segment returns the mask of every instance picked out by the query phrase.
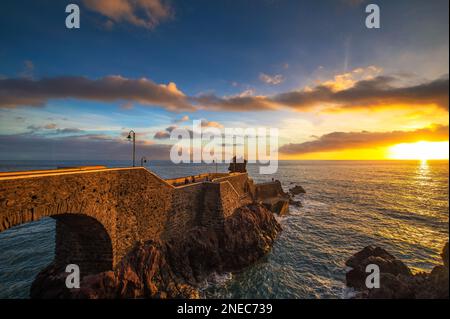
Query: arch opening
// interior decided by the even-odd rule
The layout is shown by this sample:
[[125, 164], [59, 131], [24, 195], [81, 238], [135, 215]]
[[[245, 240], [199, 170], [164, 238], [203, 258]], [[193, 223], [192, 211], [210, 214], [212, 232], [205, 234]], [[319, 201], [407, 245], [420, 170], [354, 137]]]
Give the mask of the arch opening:
[[32, 298], [41, 298], [58, 296], [54, 292], [64, 292], [65, 288], [64, 282], [66, 265], [75, 264], [79, 266], [81, 279], [86, 276], [113, 269], [113, 251], [111, 238], [103, 225], [96, 219], [87, 215], [66, 213], [43, 218], [38, 221], [30, 222], [15, 226], [1, 233], [2, 244], [7, 245], [1, 250], [0, 277], [0, 286], [8, 285], [10, 289], [2, 289], [1, 298], [27, 298], [30, 294]]
[[65, 267], [69, 264], [77, 264], [80, 268], [80, 273], [81, 277], [88, 275], [110, 270], [113, 268], [113, 252], [111, 239], [107, 231], [99, 221], [92, 217], [80, 214], [62, 214], [53, 216], [56, 221], [55, 252], [55, 259], [53, 263], [64, 271]]
[[107, 231], [101, 223], [96, 219], [87, 215], [66, 213], [66, 214], [55, 215], [50, 217], [56, 220], [55, 235], [55, 257], [52, 263], [49, 265], [37, 275], [31, 286], [30, 293], [30, 298], [68, 298], [70, 295], [70, 291], [66, 286], [65, 280], [68, 275], [65, 271], [68, 264], [76, 264], [79, 268], [80, 281], [86, 276], [113, 269], [113, 252], [111, 239]]

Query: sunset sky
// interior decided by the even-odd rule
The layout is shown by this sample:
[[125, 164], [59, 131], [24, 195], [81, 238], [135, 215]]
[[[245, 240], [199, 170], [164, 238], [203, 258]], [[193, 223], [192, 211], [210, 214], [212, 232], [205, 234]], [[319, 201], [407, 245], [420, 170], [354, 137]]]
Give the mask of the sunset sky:
[[[137, 131], [138, 153], [152, 159], [166, 159], [172, 142], [168, 138], [173, 127], [190, 127], [193, 120], [202, 120], [206, 127], [278, 127], [281, 159], [367, 159], [408, 158], [408, 146], [391, 148], [395, 145], [422, 141], [441, 142], [432, 146], [415, 145], [425, 151], [448, 155], [449, 89], [449, 0], [416, 1], [412, 0], [375, 1], [381, 8], [381, 29], [367, 29], [364, 24], [366, 0], [297, 1], [277, 0], [207, 1], [117, 0], [40, 1], [6, 0], [0, 3], [0, 159], [128, 159], [130, 145], [125, 138], [130, 129]], [[81, 11], [81, 29], [65, 28], [65, 6], [69, 3], [78, 3]]]

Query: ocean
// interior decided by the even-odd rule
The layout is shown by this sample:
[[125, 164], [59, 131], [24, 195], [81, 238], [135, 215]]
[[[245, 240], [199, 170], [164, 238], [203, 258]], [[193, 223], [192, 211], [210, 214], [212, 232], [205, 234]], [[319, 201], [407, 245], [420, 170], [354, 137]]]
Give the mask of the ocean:
[[[448, 177], [450, 164], [446, 161], [280, 161], [277, 174], [271, 175], [259, 175], [257, 166], [249, 164], [248, 171], [257, 183], [278, 178], [286, 190], [298, 184], [305, 188], [306, 194], [296, 196], [304, 206], [300, 208], [291, 207], [288, 216], [277, 217], [283, 228], [270, 253], [255, 264], [237, 273], [227, 274], [215, 274], [204, 284], [201, 292], [204, 298], [345, 298], [352, 294], [345, 287], [345, 260], [353, 254], [368, 245], [379, 245], [402, 260], [415, 271], [428, 271], [441, 262], [439, 254], [449, 235]], [[28, 298], [31, 284], [36, 275], [53, 260], [55, 223], [50, 217], [39, 221], [21, 225], [0, 233], [0, 298]], [[54, 168], [58, 166], [91, 165], [105, 165], [109, 167], [129, 166], [129, 161], [0, 161], [0, 171]], [[216, 170], [215, 166], [202, 164], [187, 164], [175, 165], [166, 161], [149, 161], [147, 167], [164, 178], [169, 178]], [[226, 165], [218, 165], [218, 171], [226, 171]]]

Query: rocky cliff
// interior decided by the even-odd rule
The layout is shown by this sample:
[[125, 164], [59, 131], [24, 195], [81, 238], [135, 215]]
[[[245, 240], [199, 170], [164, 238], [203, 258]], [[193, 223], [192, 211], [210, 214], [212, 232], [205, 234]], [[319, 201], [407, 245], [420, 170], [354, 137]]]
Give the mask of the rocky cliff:
[[79, 289], [68, 290], [65, 286], [65, 279], [67, 274], [63, 272], [61, 265], [51, 265], [38, 275], [31, 288], [31, 298], [195, 298], [199, 298], [198, 286], [205, 278], [213, 272], [222, 272], [235, 271], [250, 265], [269, 252], [277, 235], [281, 231], [281, 227], [271, 212], [261, 205], [250, 205], [236, 210], [233, 215], [225, 220], [223, 228], [218, 230], [201, 226], [195, 227], [178, 238], [166, 241], [150, 241], [138, 244], [124, 257], [114, 270], [83, 277]]
[[[346, 275], [346, 283], [348, 287], [355, 288], [358, 292], [355, 298], [382, 299], [449, 299], [449, 246], [447, 242], [443, 249], [441, 256], [443, 260], [443, 265], [435, 266], [430, 273], [421, 272], [414, 274], [411, 271], [403, 262], [397, 259], [385, 250], [379, 247], [368, 246], [354, 255], [346, 261], [346, 266], [353, 268]], [[369, 274], [365, 271], [368, 264], [374, 264], [379, 266], [380, 270], [380, 288], [367, 289], [365, 283], [366, 278]]]

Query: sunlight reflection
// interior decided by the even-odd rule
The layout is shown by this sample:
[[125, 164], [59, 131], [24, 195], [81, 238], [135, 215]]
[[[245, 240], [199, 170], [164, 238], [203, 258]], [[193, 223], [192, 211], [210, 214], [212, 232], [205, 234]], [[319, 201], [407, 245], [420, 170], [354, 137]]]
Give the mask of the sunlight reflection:
[[428, 172], [429, 167], [428, 162], [426, 159], [424, 159], [420, 161], [419, 169], [422, 171], [424, 171]]
[[424, 181], [429, 179], [429, 173], [430, 169], [428, 161], [425, 159], [418, 161], [417, 174], [418, 175], [417, 178], [422, 182], [424, 182], [427, 183]]

